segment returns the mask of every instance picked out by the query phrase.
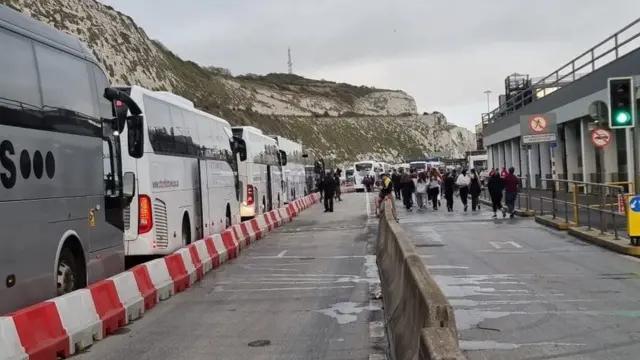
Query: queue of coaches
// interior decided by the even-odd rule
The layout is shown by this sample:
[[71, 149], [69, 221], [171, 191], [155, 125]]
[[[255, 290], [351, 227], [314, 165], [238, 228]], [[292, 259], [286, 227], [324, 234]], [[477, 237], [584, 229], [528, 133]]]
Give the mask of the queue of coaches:
[[99, 61], [79, 39], [0, 4], [0, 70], [0, 278], [0, 315], [82, 288], [123, 271], [127, 261], [168, 254], [200, 238], [219, 232], [233, 224], [279, 207], [309, 193], [302, 145], [286, 138], [264, 134], [260, 129], [248, 126], [232, 127], [226, 120], [197, 109], [192, 101], [171, 93], [134, 86], [112, 85]]

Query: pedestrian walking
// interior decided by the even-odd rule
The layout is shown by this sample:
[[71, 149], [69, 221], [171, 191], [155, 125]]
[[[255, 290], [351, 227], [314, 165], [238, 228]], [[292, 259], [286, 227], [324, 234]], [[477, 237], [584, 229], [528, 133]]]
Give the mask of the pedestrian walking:
[[469, 189], [471, 197], [472, 211], [475, 211], [480, 209], [479, 201], [479, 197], [482, 190], [482, 188], [479, 176], [477, 174], [475, 169], [470, 169], [470, 184]]
[[440, 192], [440, 184], [439, 177], [436, 170], [432, 169], [429, 177], [428, 184], [428, 195], [429, 199], [432, 203], [434, 210], [437, 210], [439, 204], [438, 199]]
[[324, 200], [325, 212], [333, 212], [334, 200], [334, 195], [336, 185], [335, 182], [335, 178], [332, 171], [325, 175], [323, 182], [324, 192]]
[[427, 198], [427, 185], [428, 185], [426, 173], [420, 173], [417, 180], [416, 185], [416, 202], [418, 210], [422, 210], [424, 207], [425, 198]]
[[508, 169], [508, 173], [504, 180], [505, 184], [505, 200], [509, 214], [510, 214], [510, 218], [514, 218], [515, 214], [515, 204], [518, 194], [519, 178], [514, 174], [515, 170], [513, 166]]
[[447, 209], [448, 213], [453, 211], [454, 200], [455, 182], [457, 173], [454, 169], [451, 173], [446, 173], [443, 183], [444, 193], [446, 201]]
[[410, 174], [404, 172], [401, 178], [402, 193], [402, 197], [403, 203], [405, 207], [408, 211], [412, 211], [413, 203], [412, 196], [415, 190], [413, 181]]
[[504, 181], [501, 177], [499, 171], [495, 171], [490, 174], [490, 177], [487, 185], [491, 199], [492, 204], [493, 214], [492, 218], [497, 218], [497, 210], [502, 210], [503, 218], [506, 217], [506, 212], [501, 203], [502, 199], [502, 192], [504, 188]]
[[335, 197], [337, 201], [341, 201], [341, 189], [340, 172], [338, 168], [335, 174], [334, 173], [335, 187]]
[[464, 208], [465, 213], [468, 208], [468, 203], [467, 201], [469, 193], [470, 179], [467, 173], [466, 169], [463, 169], [459, 175], [456, 180], [456, 184], [459, 189], [460, 198]]
[[401, 181], [402, 170], [398, 171], [394, 170], [392, 175], [391, 178], [393, 189], [395, 196], [396, 200], [401, 200], [401, 184], [400, 179]]

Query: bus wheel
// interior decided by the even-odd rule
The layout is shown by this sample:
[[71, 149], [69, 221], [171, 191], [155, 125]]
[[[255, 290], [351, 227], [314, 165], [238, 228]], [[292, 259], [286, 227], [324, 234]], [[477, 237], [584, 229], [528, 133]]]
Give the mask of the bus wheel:
[[77, 283], [78, 273], [77, 262], [72, 252], [69, 248], [65, 247], [61, 252], [57, 267], [57, 295], [60, 296], [71, 292], [77, 289]]

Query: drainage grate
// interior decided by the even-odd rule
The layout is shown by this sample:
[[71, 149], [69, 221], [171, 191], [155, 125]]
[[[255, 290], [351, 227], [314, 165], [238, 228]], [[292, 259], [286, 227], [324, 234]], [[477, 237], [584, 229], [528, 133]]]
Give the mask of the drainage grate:
[[439, 243], [433, 243], [431, 244], [414, 244], [414, 246], [418, 248], [429, 247], [441, 247], [445, 246], [445, 244]]

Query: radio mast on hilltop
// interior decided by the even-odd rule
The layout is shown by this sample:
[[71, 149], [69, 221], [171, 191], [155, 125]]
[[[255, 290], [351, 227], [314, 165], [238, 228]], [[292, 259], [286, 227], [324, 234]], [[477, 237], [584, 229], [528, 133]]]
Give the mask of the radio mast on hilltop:
[[288, 74], [293, 74], [293, 65], [291, 55], [291, 50], [289, 46], [288, 51]]

